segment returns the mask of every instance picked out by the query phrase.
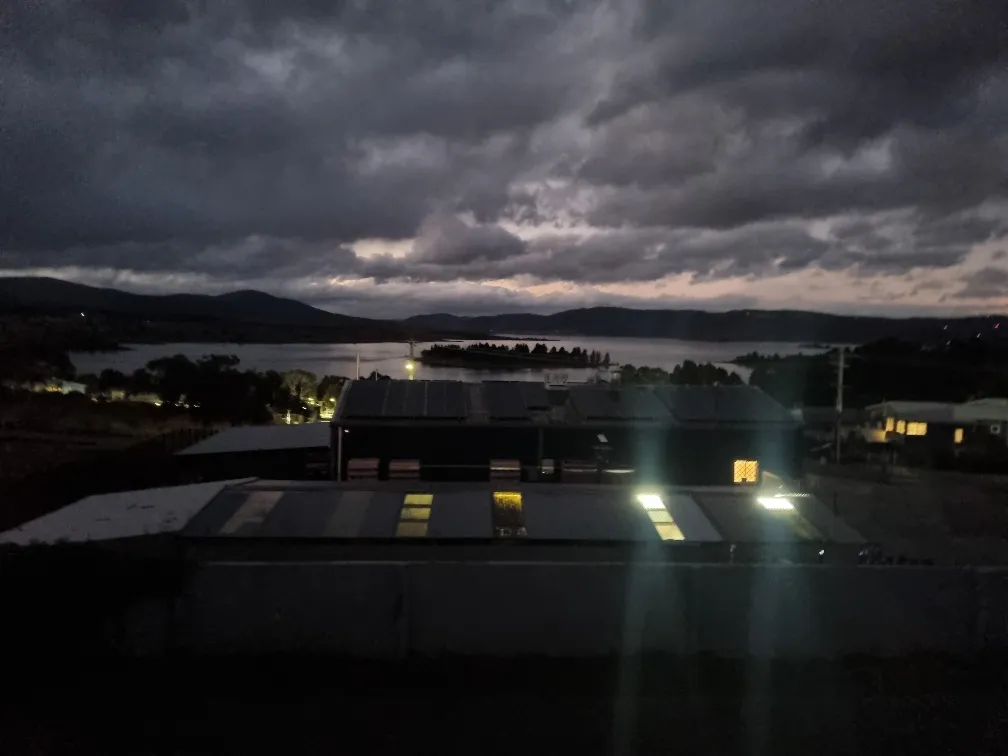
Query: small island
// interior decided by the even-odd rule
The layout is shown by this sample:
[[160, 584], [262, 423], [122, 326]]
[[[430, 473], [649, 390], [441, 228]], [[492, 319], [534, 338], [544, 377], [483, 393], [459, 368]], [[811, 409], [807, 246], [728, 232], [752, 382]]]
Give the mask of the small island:
[[442, 367], [464, 367], [478, 369], [489, 369], [535, 367], [558, 367], [583, 368], [606, 367], [610, 365], [610, 355], [596, 350], [591, 351], [576, 347], [569, 351], [564, 347], [548, 346], [544, 343], [536, 343], [531, 347], [526, 343], [519, 343], [512, 346], [506, 344], [476, 343], [464, 347], [456, 344], [435, 344], [421, 353], [419, 361], [426, 365]]

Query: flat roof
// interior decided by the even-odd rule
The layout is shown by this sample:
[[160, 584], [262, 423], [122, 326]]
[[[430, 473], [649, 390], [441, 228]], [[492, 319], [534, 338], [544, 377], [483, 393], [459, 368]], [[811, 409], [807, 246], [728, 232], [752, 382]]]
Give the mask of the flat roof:
[[411, 544], [453, 541], [501, 541], [501, 507], [506, 503], [520, 512], [522, 532], [506, 539], [533, 547], [537, 542], [726, 544], [731, 543], [863, 543], [863, 538], [811, 496], [796, 497], [793, 509], [767, 509], [752, 488], [588, 485], [519, 482], [453, 483], [410, 481], [299, 482], [243, 479], [230, 481], [93, 496], [0, 535], [0, 543], [20, 544], [110, 540], [165, 533], [199, 541], [275, 541], [322, 540]]
[[466, 383], [453, 381], [357, 380], [349, 383], [341, 398], [332, 423], [352, 425], [383, 424], [491, 425], [617, 425], [646, 424], [662, 426], [679, 425], [796, 425], [796, 420], [785, 408], [757, 388], [748, 386], [704, 386], [642, 385], [614, 386], [572, 383], [548, 387], [541, 383], [522, 381], [489, 381], [481, 383]]
[[329, 447], [331, 432], [329, 423], [318, 422], [290, 425], [282, 424], [254, 426], [241, 426], [225, 429], [177, 453], [177, 455], [188, 456], [227, 453], [286, 450], [308, 448]]
[[72, 504], [0, 534], [0, 544], [22, 545], [101, 541], [177, 532], [220, 493], [230, 486], [247, 482], [251, 479], [234, 480], [181, 486], [146, 489], [90, 496]]

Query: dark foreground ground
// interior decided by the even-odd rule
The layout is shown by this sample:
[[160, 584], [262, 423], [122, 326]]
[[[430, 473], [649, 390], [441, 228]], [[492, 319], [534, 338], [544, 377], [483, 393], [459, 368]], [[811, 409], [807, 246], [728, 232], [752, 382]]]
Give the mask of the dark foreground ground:
[[[1008, 753], [1008, 688], [1004, 661], [990, 659], [967, 665], [932, 658], [892, 661], [853, 660], [832, 664], [774, 664], [656, 659], [629, 660], [619, 663], [476, 660], [384, 664], [283, 657], [205, 660], [181, 659], [129, 663], [94, 660], [86, 663], [51, 659], [25, 673], [5, 674], [0, 722], [0, 754], [107, 753], [329, 753], [642, 753], [977, 754]], [[7, 664], [21, 666], [31, 661], [8, 653]]]

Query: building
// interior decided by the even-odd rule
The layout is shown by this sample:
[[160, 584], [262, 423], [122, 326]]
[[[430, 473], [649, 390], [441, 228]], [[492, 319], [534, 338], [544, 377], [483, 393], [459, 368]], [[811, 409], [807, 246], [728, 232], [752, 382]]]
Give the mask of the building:
[[959, 404], [934, 402], [888, 401], [867, 407], [867, 428], [875, 434], [875, 441], [891, 446], [896, 455], [924, 462], [942, 456], [975, 453], [1003, 454], [1008, 446], [1008, 399], [986, 398]]
[[332, 474], [329, 425], [322, 423], [240, 426], [224, 429], [205, 439], [176, 453], [176, 457], [186, 469], [195, 473], [204, 480], [217, 480], [242, 477], [264, 477], [295, 480], [316, 479], [329, 479]]
[[368, 659], [444, 658], [454, 656], [608, 659], [638, 653], [803, 659], [924, 652], [960, 654], [1007, 648], [1003, 576], [949, 569], [856, 567], [865, 540], [813, 496], [767, 496], [738, 487], [556, 485], [539, 483], [314, 482], [240, 480], [97, 495], [0, 534], [0, 553], [21, 565], [33, 562], [50, 583], [32, 583], [5, 625], [23, 639], [53, 631], [27, 608], [43, 594], [86, 595], [89, 608], [99, 595], [110, 613], [95, 612], [98, 634], [66, 634], [61, 616], [59, 638], [106, 646], [81, 648], [164, 657], [169, 654], [320, 653]]
[[639, 386], [611, 387], [583, 384], [547, 385], [532, 382], [358, 381], [347, 383], [332, 420], [334, 465], [337, 479], [411, 476], [431, 480], [479, 480], [510, 476], [524, 481], [657, 482], [696, 485], [756, 484], [765, 471], [787, 479], [798, 477], [801, 462], [800, 426], [782, 406], [753, 386]]

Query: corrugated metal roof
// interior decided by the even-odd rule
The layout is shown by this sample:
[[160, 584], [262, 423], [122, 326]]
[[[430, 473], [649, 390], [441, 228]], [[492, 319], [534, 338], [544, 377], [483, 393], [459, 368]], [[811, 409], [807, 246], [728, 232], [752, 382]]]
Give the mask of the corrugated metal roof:
[[726, 540], [744, 543], [795, 543], [803, 541], [820, 541], [851, 544], [862, 544], [865, 540], [813, 496], [797, 495], [786, 499], [794, 509], [787, 510], [769, 510], [759, 503], [758, 493], [751, 489], [723, 489], [699, 489], [692, 494]]
[[417, 521], [414, 536], [443, 539], [493, 540], [492, 503], [495, 490], [514, 492], [521, 495], [526, 541], [651, 542], [669, 538], [687, 543], [819, 541], [862, 543], [862, 538], [813, 497], [794, 498], [796, 516], [767, 511], [758, 504], [753, 489], [653, 487], [644, 494], [634, 487], [587, 485], [526, 484], [441, 484], [415, 481], [407, 485], [370, 483], [356, 488], [334, 483], [309, 485], [295, 482], [240, 480], [94, 496], [1, 535], [0, 542], [20, 544], [119, 539], [174, 531], [187, 538], [266, 539], [395, 539], [404, 511], [424, 506], [406, 500], [416, 494], [428, 500], [429, 514]]
[[241, 426], [226, 429], [177, 453], [186, 456], [227, 453], [288, 450], [295, 449], [329, 447], [331, 431], [329, 423], [304, 423], [306, 424], [286, 425]]
[[229, 485], [243, 482], [250, 479], [233, 480], [182, 486], [140, 490], [91, 496], [18, 527], [0, 534], [0, 542], [21, 545], [112, 540], [179, 531], [198, 513]]
[[[251, 485], [227, 489], [192, 520], [183, 535], [195, 537], [393, 538], [407, 496], [417, 494], [430, 495], [431, 507], [425, 535], [429, 538], [450, 539], [493, 539], [492, 504], [494, 490], [520, 492], [528, 540], [653, 541], [660, 539], [650, 516], [638, 500], [634, 488], [537, 484], [443, 485], [421, 482], [410, 483], [409, 487], [346, 489], [335, 485], [303, 487], [276, 482], [270, 485], [258, 480]], [[721, 537], [689, 495], [657, 489], [685, 541], [720, 542]]]
[[627, 489], [616, 489], [609, 491], [585, 488], [552, 486], [523, 492], [525, 521], [528, 537], [534, 539], [609, 541], [645, 541], [658, 540], [657, 534], [642, 507], [636, 505]]

